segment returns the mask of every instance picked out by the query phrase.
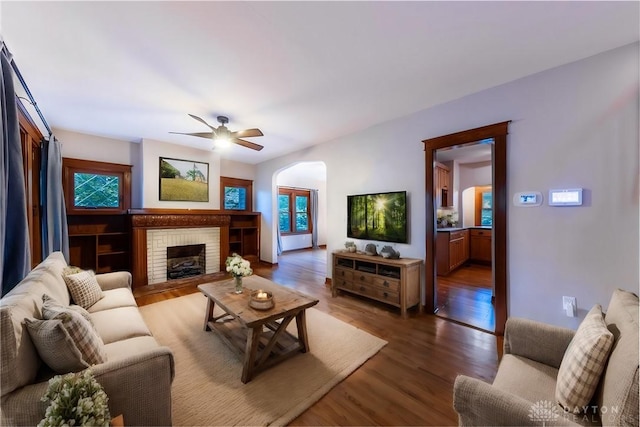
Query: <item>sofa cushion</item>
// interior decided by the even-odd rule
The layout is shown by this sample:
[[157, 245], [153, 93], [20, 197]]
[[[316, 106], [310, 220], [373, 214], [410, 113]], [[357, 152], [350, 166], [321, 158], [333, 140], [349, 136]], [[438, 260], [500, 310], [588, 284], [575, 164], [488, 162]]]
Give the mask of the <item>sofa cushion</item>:
[[[545, 401], [555, 402], [555, 395], [556, 381], [558, 370], [548, 365], [520, 356], [509, 354], [504, 354], [500, 362], [500, 366], [493, 383], [494, 386], [500, 389], [516, 395], [532, 402]], [[526, 381], [522, 380], [526, 377]]]
[[109, 362], [113, 362], [145, 353], [158, 348], [159, 344], [153, 336], [139, 336], [118, 341], [105, 345], [105, 348], [108, 356]]
[[46, 320], [30, 319], [26, 318], [25, 324], [33, 342], [42, 360], [53, 370], [57, 373], [77, 372], [86, 368], [90, 365], [83, 358], [82, 354], [69, 334], [67, 330], [63, 325], [63, 321], [59, 319], [53, 320]]
[[92, 319], [100, 336], [105, 344], [109, 344], [117, 341], [140, 336], [152, 336], [137, 307], [120, 307], [112, 309], [91, 313]]
[[608, 329], [612, 332], [615, 339], [606, 369], [603, 375], [597, 401], [602, 420], [604, 425], [636, 426], [640, 425], [639, 414], [639, 361], [640, 357], [639, 344], [639, 300], [637, 295], [631, 292], [617, 289], [613, 294], [606, 313], [605, 319]]
[[69, 304], [70, 299], [68, 291], [62, 276], [62, 271], [67, 264], [61, 252], [54, 252], [36, 267], [15, 287], [0, 300], [0, 377], [2, 378], [1, 395], [5, 396], [14, 390], [33, 382], [36, 377], [41, 361], [23, 322], [25, 318], [42, 318], [41, 308], [43, 303], [42, 295], [47, 293], [63, 304]]
[[97, 302], [102, 298], [102, 290], [95, 277], [95, 274], [91, 271], [83, 271], [79, 273], [64, 275], [64, 279], [66, 283], [72, 298], [75, 303], [87, 309]]
[[568, 411], [577, 414], [581, 412], [583, 407], [588, 406], [600, 381], [601, 375], [606, 364], [613, 341], [613, 334], [607, 329], [601, 307], [599, 304], [593, 307], [583, 320], [566, 350], [558, 372], [555, 396], [559, 404]]
[[129, 288], [119, 288], [115, 289], [103, 291], [103, 298], [91, 306], [88, 310], [89, 313], [94, 313], [100, 311], [121, 307], [137, 307], [135, 299]]

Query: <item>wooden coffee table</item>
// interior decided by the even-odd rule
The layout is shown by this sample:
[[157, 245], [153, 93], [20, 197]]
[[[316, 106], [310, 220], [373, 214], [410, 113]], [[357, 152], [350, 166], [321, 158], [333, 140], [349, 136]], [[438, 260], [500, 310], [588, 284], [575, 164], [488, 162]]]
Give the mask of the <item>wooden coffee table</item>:
[[[309, 350], [304, 310], [317, 304], [317, 300], [258, 276], [253, 275], [243, 278], [244, 293], [235, 295], [234, 280], [202, 284], [197, 287], [208, 299], [204, 323], [204, 331], [212, 330], [218, 333], [231, 349], [244, 358], [241, 382], [247, 383], [258, 373], [300, 352], [304, 353]], [[274, 308], [266, 310], [258, 310], [249, 306], [251, 291], [260, 289], [271, 291], [275, 302]], [[297, 336], [286, 331], [287, 325], [296, 318]], [[221, 315], [213, 316], [216, 304], [225, 312]]]

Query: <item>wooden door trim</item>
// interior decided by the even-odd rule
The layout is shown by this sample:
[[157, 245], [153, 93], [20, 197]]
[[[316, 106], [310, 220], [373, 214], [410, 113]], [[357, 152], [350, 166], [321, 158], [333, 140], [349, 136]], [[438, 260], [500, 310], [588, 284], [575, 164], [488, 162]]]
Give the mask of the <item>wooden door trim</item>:
[[503, 335], [507, 316], [507, 234], [506, 217], [507, 201], [506, 178], [507, 165], [506, 148], [509, 121], [507, 121], [481, 127], [423, 140], [425, 152], [425, 185], [426, 201], [425, 205], [426, 233], [425, 286], [425, 307], [428, 312], [433, 313], [435, 309], [436, 295], [435, 287], [436, 283], [435, 255], [436, 251], [436, 211], [434, 189], [434, 173], [435, 151], [441, 148], [446, 148], [488, 139], [494, 139], [492, 166], [494, 222], [493, 226], [494, 252], [493, 257], [495, 276], [495, 335]]
[[16, 98], [20, 131], [20, 135], [23, 158], [23, 170], [25, 182], [26, 209], [29, 234], [31, 257], [31, 266], [34, 267], [42, 261], [41, 215], [40, 196], [41, 144], [43, 136], [20, 100]]

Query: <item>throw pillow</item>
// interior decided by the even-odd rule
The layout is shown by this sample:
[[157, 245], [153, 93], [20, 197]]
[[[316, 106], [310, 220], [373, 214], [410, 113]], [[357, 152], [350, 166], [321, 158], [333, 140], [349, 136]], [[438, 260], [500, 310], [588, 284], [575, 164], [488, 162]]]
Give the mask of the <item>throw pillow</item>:
[[61, 304], [53, 298], [46, 294], [43, 294], [42, 298], [43, 300], [42, 313], [44, 320], [49, 320], [55, 318], [59, 314], [70, 310], [78, 313], [79, 314], [90, 323], [96, 333], [98, 333], [96, 329], [92, 319], [88, 311], [79, 305], [73, 304], [69, 306], [65, 306]]
[[607, 328], [600, 305], [595, 305], [583, 320], [566, 350], [559, 369], [556, 387], [556, 399], [563, 408], [576, 414], [581, 412], [583, 407], [589, 404], [596, 389], [605, 366], [614, 340], [613, 335]]
[[82, 272], [63, 276], [73, 300], [77, 304], [87, 309], [101, 299], [103, 295], [100, 286], [97, 281], [93, 272], [89, 271], [80, 271]]
[[79, 350], [65, 329], [62, 324], [62, 320], [44, 320], [30, 319], [26, 318], [25, 323], [27, 330], [36, 349], [41, 358], [51, 369], [57, 373], [64, 373], [81, 371], [89, 366], [83, 359]]
[[[62, 348], [62, 346], [69, 347], [69, 345], [79, 351], [80, 355], [80, 361], [79, 365], [88, 366], [105, 362], [107, 359], [106, 351], [102, 340], [88, 321], [78, 313], [72, 310], [68, 310], [59, 312], [50, 319], [45, 319], [44, 322], [51, 322], [60, 321], [60, 326], [64, 331], [65, 337], [60, 336], [59, 330], [55, 334], [49, 331], [57, 327], [51, 326], [47, 327], [41, 326], [46, 331], [46, 347], [50, 348], [55, 344], [61, 346], [59, 350], [63, 352], [68, 352], [68, 348]], [[42, 308], [48, 315], [53, 314], [53, 310]], [[41, 354], [42, 359], [46, 361], [48, 359]], [[57, 369], [53, 366], [49, 365], [53, 370]], [[42, 336], [37, 338], [42, 340]], [[71, 350], [74, 355], [75, 351]]]

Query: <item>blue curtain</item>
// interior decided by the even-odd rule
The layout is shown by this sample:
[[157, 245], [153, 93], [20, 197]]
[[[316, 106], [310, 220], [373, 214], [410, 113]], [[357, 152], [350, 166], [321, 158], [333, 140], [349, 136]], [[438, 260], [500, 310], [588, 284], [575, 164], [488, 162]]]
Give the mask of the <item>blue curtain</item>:
[[277, 234], [277, 255], [281, 255], [283, 251], [283, 248], [281, 234], [279, 225], [278, 223]]
[[48, 141], [42, 141], [42, 160], [40, 176], [41, 180], [41, 196], [42, 216], [41, 220], [42, 236], [42, 254], [44, 259], [53, 251], [61, 251], [69, 263], [68, 229], [62, 182], [62, 164], [61, 143], [51, 135]]
[[319, 247], [318, 242], [318, 228], [317, 224], [318, 220], [318, 189], [310, 189], [311, 200], [310, 204], [311, 212], [311, 217], [313, 226], [312, 231], [311, 242], [314, 249]]
[[3, 47], [0, 54], [1, 68], [1, 75], [0, 100], [1, 105], [0, 126], [2, 133], [2, 148], [0, 156], [2, 171], [0, 178], [0, 256], [1, 294], [4, 295], [22, 280], [30, 270], [30, 249], [23, 164], [22, 150], [20, 138], [16, 96], [13, 83], [13, 73], [9, 57]]

